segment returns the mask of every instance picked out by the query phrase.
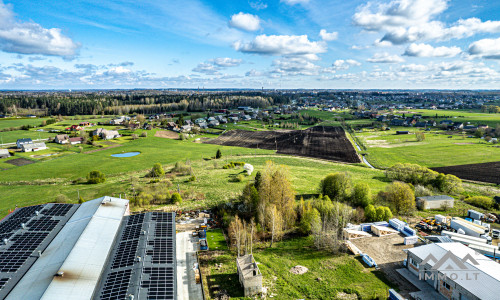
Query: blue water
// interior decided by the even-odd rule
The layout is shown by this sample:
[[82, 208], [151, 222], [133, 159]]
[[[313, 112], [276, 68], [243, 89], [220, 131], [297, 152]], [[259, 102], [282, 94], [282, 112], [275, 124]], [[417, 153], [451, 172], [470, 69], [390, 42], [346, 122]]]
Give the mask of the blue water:
[[131, 157], [136, 156], [140, 154], [140, 152], [129, 152], [125, 153], [113, 154], [110, 156], [115, 157]]

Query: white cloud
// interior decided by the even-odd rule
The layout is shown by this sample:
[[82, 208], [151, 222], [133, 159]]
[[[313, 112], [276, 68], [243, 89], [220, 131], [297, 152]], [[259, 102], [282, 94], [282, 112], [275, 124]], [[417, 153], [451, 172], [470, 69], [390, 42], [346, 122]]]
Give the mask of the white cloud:
[[378, 31], [394, 27], [416, 25], [427, 22], [433, 17], [444, 11], [447, 7], [447, 0], [396, 0], [386, 4], [378, 4], [374, 13], [372, 10], [372, 3], [367, 4], [358, 8], [358, 12], [354, 14], [353, 19], [354, 24], [362, 27], [367, 30], [374, 31]]
[[337, 70], [346, 70], [353, 66], [360, 66], [361, 64], [361, 63], [355, 60], [351, 59], [346, 59], [348, 60], [336, 60], [331, 66]]
[[266, 74], [260, 71], [254, 70], [256, 69], [252, 69], [244, 74], [246, 75], [244, 76], [251, 77], [260, 77], [265, 75]]
[[242, 60], [240, 59], [236, 59], [230, 58], [224, 57], [226, 58], [216, 58], [210, 61], [213, 63], [213, 64], [219, 67], [234, 67], [239, 66], [242, 62]]
[[434, 47], [430, 45], [426, 44], [419, 44], [413, 43], [408, 46], [403, 55], [409, 56], [422, 57], [452, 57], [458, 55], [463, 51], [458, 47]]
[[500, 38], [495, 39], [484, 39], [476, 41], [470, 44], [468, 50], [469, 54], [478, 56], [489, 59], [500, 59]]
[[210, 63], [200, 63], [192, 70], [193, 72], [202, 73], [208, 75], [216, 75], [221, 73], [217, 72], [221, 69]]
[[403, 65], [401, 66], [401, 70], [405, 72], [425, 72], [429, 70], [429, 66], [418, 64], [409, 64], [407, 65]]
[[198, 73], [202, 73], [208, 75], [222, 75], [218, 72], [222, 69], [232, 67], [237, 67], [242, 63], [242, 59], [236, 59], [230, 58], [224, 57], [226, 58], [217, 58], [206, 61], [197, 65], [192, 71]]
[[397, 55], [390, 55], [389, 53], [385, 52], [381, 53], [375, 53], [372, 58], [367, 59], [368, 62], [375, 63], [398, 63], [405, 62], [403, 61], [405, 60]]
[[322, 39], [323, 40], [329, 42], [327, 41], [332, 41], [337, 39], [338, 37], [338, 32], [332, 32], [330, 33], [325, 30], [326, 29], [321, 29], [319, 35]]
[[229, 22], [229, 26], [235, 28], [251, 32], [251, 31], [255, 31], [260, 29], [260, 21], [259, 17], [254, 15], [241, 12], [240, 13], [233, 15], [232, 16], [230, 21]]
[[70, 57], [75, 55], [79, 45], [75, 43], [68, 37], [62, 34], [61, 29], [57, 28], [47, 29], [36, 23], [32, 22], [22, 22], [16, 19], [11, 7], [0, 1], [0, 49], [6, 52], [26, 54], [37, 54]]
[[239, 41], [234, 44], [235, 50], [245, 53], [251, 53], [263, 55], [282, 55], [295, 56], [302, 55], [307, 57], [312, 60], [317, 58], [316, 54], [326, 52], [327, 48], [324, 42], [317, 42], [309, 41], [307, 35], [296, 36], [284, 35], [258, 35], [253, 41], [246, 43]]
[[358, 12], [353, 15], [353, 23], [369, 31], [386, 32], [382, 39], [375, 42], [376, 45], [385, 42], [397, 45], [424, 40], [442, 40], [459, 39], [469, 37], [479, 33], [496, 33], [500, 32], [500, 21], [491, 21], [489, 20], [484, 22], [477, 18], [461, 19], [449, 27], [444, 22], [433, 20], [446, 9], [448, 0], [395, 0], [386, 4], [379, 4], [374, 8], [372, 4], [363, 5], [358, 8]]
[[112, 68], [108, 70], [109, 74], [119, 74], [117, 75], [123, 74], [127, 74], [132, 72], [131, 70], [126, 68], [122, 66], [119, 66]]
[[300, 57], [287, 57], [283, 58], [277, 59], [273, 61], [273, 65], [275, 68], [273, 72], [287, 75], [292, 76], [301, 75], [305, 75], [309, 76], [314, 75], [318, 75], [319, 73], [320, 67], [311, 62], [304, 58]]
[[249, 2], [249, 4], [253, 9], [258, 10], [266, 9], [268, 6], [267, 4], [262, 2], [263, 1], [257, 1], [253, 2]]
[[289, 5], [303, 4], [307, 4], [310, 0], [280, 0], [280, 2], [285, 3]]
[[388, 47], [392, 46], [392, 43], [388, 41], [383, 41], [380, 39], [376, 40], [373, 44], [374, 46], [379, 47]]

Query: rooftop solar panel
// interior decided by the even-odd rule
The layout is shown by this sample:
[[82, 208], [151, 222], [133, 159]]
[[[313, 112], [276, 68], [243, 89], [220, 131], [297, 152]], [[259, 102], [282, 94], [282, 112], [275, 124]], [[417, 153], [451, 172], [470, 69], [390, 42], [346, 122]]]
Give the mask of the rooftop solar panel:
[[105, 284], [101, 293], [101, 299], [111, 300], [126, 299], [128, 287], [129, 286], [132, 273], [131, 269], [123, 271], [118, 271], [110, 273], [107, 277]]
[[58, 220], [53, 220], [52, 217], [40, 217], [42, 218], [32, 220], [26, 224], [26, 228], [27, 227], [29, 231], [52, 231], [57, 225], [60, 221]]
[[31, 252], [25, 251], [14, 251], [16, 252], [8, 251], [0, 251], [0, 272], [4, 272], [6, 273], [11, 272], [15, 272], [23, 265], [26, 260], [31, 254]]
[[2, 289], [9, 280], [11, 278], [0, 278], [0, 290]]
[[46, 208], [42, 211], [40, 212], [47, 216], [65, 216], [73, 206], [72, 204], [53, 204], [50, 208]]
[[175, 295], [175, 273], [174, 268], [170, 267], [148, 267], [143, 269], [143, 273], [148, 275], [149, 279], [141, 281], [141, 287], [148, 288], [147, 295], [147, 299], [174, 299]]

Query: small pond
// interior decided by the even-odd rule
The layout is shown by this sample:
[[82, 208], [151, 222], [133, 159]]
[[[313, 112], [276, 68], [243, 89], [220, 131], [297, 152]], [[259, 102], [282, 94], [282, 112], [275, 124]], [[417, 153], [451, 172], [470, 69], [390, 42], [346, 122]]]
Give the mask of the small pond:
[[140, 154], [140, 152], [126, 152], [128, 153], [123, 153], [113, 154], [110, 156], [115, 157], [131, 157], [136, 156]]

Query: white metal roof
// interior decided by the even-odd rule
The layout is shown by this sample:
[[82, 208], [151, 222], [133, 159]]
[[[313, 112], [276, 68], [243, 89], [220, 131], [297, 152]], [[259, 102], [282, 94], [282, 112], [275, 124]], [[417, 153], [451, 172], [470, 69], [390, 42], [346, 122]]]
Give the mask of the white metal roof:
[[83, 203], [68, 221], [63, 228], [45, 250], [35, 263], [19, 282], [16, 286], [9, 294], [7, 299], [40, 299], [43, 294], [51, 282], [54, 276], [58, 271], [89, 222], [93, 215], [99, 207], [104, 197]]
[[60, 268], [57, 272], [63, 272], [63, 276], [53, 276], [52, 281], [44, 293], [41, 299], [91, 299], [98, 282], [106, 260], [111, 248], [116, 234], [122, 219], [126, 212], [128, 207], [128, 200], [108, 197], [104, 197], [102, 203], [92, 216], [76, 243]]
[[[478, 265], [474, 265], [468, 261], [464, 263], [468, 267], [468, 271], [459, 271], [447, 270], [445, 264], [439, 271], [451, 277], [451, 273], [459, 273], [458, 278], [454, 281], [459, 285], [481, 299], [488, 300], [498, 299], [498, 294], [500, 290], [500, 265], [487, 257], [460, 243], [438, 243], [417, 247], [412, 249], [408, 249], [408, 252], [412, 253], [422, 259], [425, 259], [430, 253], [439, 260], [450, 250], [455, 256], [462, 260], [467, 254], [477, 261]], [[428, 263], [432, 266], [436, 263], [431, 261]], [[477, 279], [475, 273], [477, 273]]]

